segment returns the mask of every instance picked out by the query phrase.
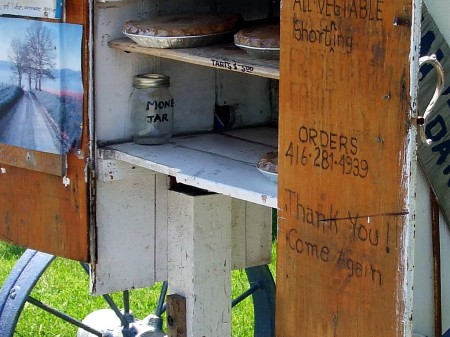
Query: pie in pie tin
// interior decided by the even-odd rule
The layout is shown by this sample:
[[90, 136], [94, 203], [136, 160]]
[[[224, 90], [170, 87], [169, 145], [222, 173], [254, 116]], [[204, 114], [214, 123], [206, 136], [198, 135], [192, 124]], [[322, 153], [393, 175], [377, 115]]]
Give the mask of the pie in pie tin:
[[124, 24], [122, 32], [140, 46], [155, 48], [187, 48], [205, 46], [222, 42], [227, 37], [232, 38], [232, 34], [237, 30], [239, 25], [242, 20], [240, 15], [236, 14], [179, 14], [181, 15], [159, 16], [153, 17], [145, 21], [129, 21]]
[[268, 152], [260, 158], [256, 166], [259, 172], [273, 182], [277, 183], [278, 181], [278, 152]]

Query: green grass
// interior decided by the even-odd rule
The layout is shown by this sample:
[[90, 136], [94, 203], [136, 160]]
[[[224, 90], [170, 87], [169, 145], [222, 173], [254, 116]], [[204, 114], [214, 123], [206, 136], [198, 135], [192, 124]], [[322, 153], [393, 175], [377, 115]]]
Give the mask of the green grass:
[[[61, 258], [57, 258], [39, 280], [31, 295], [35, 298], [78, 319], [82, 319], [89, 313], [97, 309], [108, 307], [102, 297], [89, 295], [88, 276], [77, 262]], [[19, 320], [15, 336], [22, 337], [65, 337], [76, 336], [76, 328], [32, 305], [27, 303]], [[130, 294], [130, 305], [136, 317], [141, 319], [154, 311], [159, 294], [160, 284], [149, 288], [132, 290]], [[253, 306], [251, 298], [247, 298], [233, 309], [232, 334], [236, 337], [253, 337]], [[0, 284], [2, 284], [22, 253], [23, 249], [0, 242]], [[248, 288], [248, 284], [245, 271], [238, 270], [232, 272], [233, 298]], [[114, 299], [118, 304], [122, 303], [121, 294], [112, 294]], [[275, 276], [275, 264], [271, 263], [270, 268]], [[275, 255], [275, 246], [272, 251]]]

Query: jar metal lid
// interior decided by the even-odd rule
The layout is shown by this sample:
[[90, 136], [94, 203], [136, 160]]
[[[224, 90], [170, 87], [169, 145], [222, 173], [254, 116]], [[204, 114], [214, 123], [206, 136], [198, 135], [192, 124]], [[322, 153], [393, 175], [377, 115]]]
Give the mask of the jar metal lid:
[[135, 75], [133, 78], [133, 86], [136, 88], [157, 87], [168, 87], [170, 84], [170, 78], [168, 75], [156, 74], [141, 74], [139, 75]]

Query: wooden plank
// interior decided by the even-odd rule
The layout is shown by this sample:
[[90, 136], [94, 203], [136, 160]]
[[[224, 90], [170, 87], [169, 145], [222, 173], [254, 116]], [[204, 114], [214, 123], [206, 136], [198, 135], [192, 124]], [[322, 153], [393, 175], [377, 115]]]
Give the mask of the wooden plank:
[[[90, 181], [90, 174], [87, 162], [90, 155], [89, 145], [88, 95], [86, 93], [83, 104], [84, 109], [82, 142], [79, 155], [71, 154], [67, 155], [67, 170], [65, 179], [56, 175], [8, 165], [1, 165], [3, 174], [0, 174], [0, 223], [0, 239], [15, 244], [32, 248], [73, 259], [84, 261], [89, 261], [89, 216], [88, 185]], [[65, 22], [84, 25], [83, 33], [82, 62], [84, 88], [87, 89], [89, 76], [88, 69], [88, 21], [89, 5], [86, 1], [76, 0], [66, 0], [65, 5]], [[7, 162], [11, 163], [15, 161], [11, 159]]]
[[204, 191], [188, 188], [182, 191], [169, 190], [168, 217], [168, 235], [169, 239], [168, 252], [168, 277], [170, 285], [169, 293], [176, 293], [186, 298], [187, 336], [231, 336], [231, 198], [217, 194], [205, 193]]
[[409, 54], [417, 62], [418, 42], [410, 49], [412, 25], [417, 28], [421, 22], [411, 12], [421, 10], [418, 4], [408, 0], [336, 1], [289, 0], [282, 4], [280, 91], [280, 161], [277, 267], [277, 337], [311, 336], [332, 337], [383, 336], [410, 336], [411, 295], [412, 243], [414, 228], [415, 128], [410, 119], [410, 73]]
[[267, 264], [271, 263], [272, 239], [272, 209], [268, 207], [252, 203], [246, 202], [245, 205], [245, 222], [246, 232], [245, 236], [246, 250], [246, 260], [245, 267], [249, 267]]
[[177, 294], [167, 295], [167, 337], [187, 337], [186, 330], [186, 298]]
[[36, 151], [4, 144], [0, 144], [0, 165], [3, 164], [50, 174], [59, 176], [63, 176], [66, 172], [66, 156], [55, 154]]
[[[269, 128], [262, 128], [266, 136], [266, 141], [262, 143], [254, 141], [261, 137], [261, 129], [255, 128], [245, 130], [235, 131], [228, 134], [204, 134], [179, 137], [175, 137], [167, 144], [151, 147], [128, 143], [112, 145], [99, 150], [99, 157], [103, 159], [115, 159], [123, 161], [161, 173], [173, 176], [181, 183], [219, 193], [258, 204], [275, 208], [277, 197], [277, 185], [266, 178], [256, 169], [256, 164], [261, 156], [270, 151], [276, 150], [277, 146], [267, 145], [276, 142], [277, 130]], [[254, 130], [257, 134], [256, 138], [251, 136]]]
[[163, 281], [168, 279], [167, 274], [167, 263], [168, 241], [168, 192], [170, 185], [170, 177], [162, 174], [156, 174], [155, 179], [156, 190], [155, 191], [156, 200], [155, 207], [155, 225], [156, 237], [154, 249], [155, 253], [155, 273], [154, 277], [155, 281]]
[[244, 268], [271, 263], [272, 233], [272, 209], [268, 207], [232, 198], [231, 203], [232, 239], [231, 237], [232, 260], [232, 270]]
[[159, 237], [156, 231], [156, 198], [155, 191], [156, 177], [154, 172], [122, 163], [126, 167], [120, 170], [129, 173], [125, 176], [121, 176], [121, 179], [110, 181], [97, 181], [97, 190], [96, 220], [97, 228], [97, 256], [91, 277], [91, 291], [96, 294], [111, 293], [127, 289], [147, 287], [155, 283], [156, 253], [155, 247], [157, 241], [166, 239], [166, 236]]
[[196, 48], [174, 49], [162, 49], [142, 47], [138, 45], [128, 38], [124, 39], [113, 40], [108, 43], [110, 47], [127, 52], [131, 52], [160, 57], [213, 68], [218, 69], [248, 74], [275, 79], [279, 79], [279, 70], [278, 61], [251, 58], [243, 51], [231, 44], [217, 45]]

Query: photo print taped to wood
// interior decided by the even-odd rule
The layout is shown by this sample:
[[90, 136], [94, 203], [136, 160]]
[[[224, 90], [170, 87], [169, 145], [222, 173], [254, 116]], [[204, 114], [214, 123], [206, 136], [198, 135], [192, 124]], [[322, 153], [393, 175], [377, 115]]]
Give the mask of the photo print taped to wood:
[[45, 152], [64, 155], [78, 148], [80, 144], [82, 131], [83, 91], [81, 67], [81, 50], [82, 26], [73, 24], [44, 22], [42, 21], [0, 17], [0, 33], [2, 37], [0, 41], [0, 143]]

